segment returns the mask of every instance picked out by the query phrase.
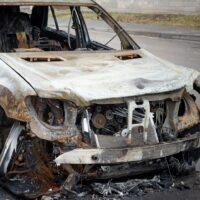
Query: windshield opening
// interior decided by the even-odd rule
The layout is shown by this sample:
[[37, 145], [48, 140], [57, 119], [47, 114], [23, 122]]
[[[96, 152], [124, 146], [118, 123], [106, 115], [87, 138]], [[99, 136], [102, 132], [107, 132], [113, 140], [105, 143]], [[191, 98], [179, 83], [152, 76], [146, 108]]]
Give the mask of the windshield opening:
[[103, 10], [95, 6], [90, 7], [84, 6], [54, 6], [48, 5], [50, 6], [0, 6], [0, 13], [1, 17], [0, 26], [0, 52], [22, 52], [26, 51], [30, 52], [45, 51], [70, 51], [81, 50], [85, 51], [110, 50], [128, 50], [137, 48], [137, 46], [127, 33]]

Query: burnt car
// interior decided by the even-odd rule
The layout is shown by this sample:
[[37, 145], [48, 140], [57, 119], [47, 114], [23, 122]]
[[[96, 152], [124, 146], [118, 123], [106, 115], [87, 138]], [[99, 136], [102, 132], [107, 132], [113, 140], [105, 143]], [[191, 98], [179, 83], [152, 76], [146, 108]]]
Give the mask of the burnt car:
[[[0, 7], [0, 136], [0, 147], [1, 151], [0, 160], [1, 185], [17, 195], [23, 195], [27, 198], [33, 198], [65, 189], [70, 190], [81, 180], [119, 178], [163, 169], [170, 166], [170, 161], [174, 158], [192, 165], [195, 161], [200, 147], [200, 113], [196, 101], [200, 91], [199, 72], [192, 69], [179, 66], [163, 60], [140, 48], [121, 26], [99, 5], [91, 0], [0, 0]], [[110, 38], [104, 35], [100, 36], [89, 28], [90, 21], [86, 17], [96, 15], [98, 20], [107, 24]], [[113, 46], [110, 44], [116, 39], [120, 42]], [[105, 37], [105, 42], [100, 40]], [[118, 45], [118, 49], [114, 47]]]

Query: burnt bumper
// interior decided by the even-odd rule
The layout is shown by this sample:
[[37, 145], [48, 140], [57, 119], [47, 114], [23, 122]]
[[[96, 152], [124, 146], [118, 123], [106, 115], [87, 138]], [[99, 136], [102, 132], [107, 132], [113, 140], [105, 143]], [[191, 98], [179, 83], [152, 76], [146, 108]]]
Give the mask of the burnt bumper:
[[76, 149], [65, 153], [56, 158], [55, 161], [57, 165], [66, 164], [113, 164], [129, 162], [134, 162], [150, 160], [157, 159], [165, 157], [194, 149], [200, 148], [200, 134], [199, 132], [195, 134], [172, 142], [162, 143], [154, 145], [145, 146], [139, 147], [119, 148], [111, 149], [100, 149], [102, 148], [94, 149]]

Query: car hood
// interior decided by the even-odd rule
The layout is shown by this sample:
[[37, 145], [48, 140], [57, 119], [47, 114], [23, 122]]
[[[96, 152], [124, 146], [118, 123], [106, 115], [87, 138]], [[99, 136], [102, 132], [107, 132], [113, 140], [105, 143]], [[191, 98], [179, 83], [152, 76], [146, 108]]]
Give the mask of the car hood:
[[[40, 97], [47, 98], [53, 98], [64, 99], [72, 101], [78, 105], [87, 105], [97, 100], [101, 100], [112, 99], [161, 93], [174, 91], [185, 87], [188, 90], [192, 89], [194, 81], [200, 74], [195, 70], [175, 65], [156, 57], [145, 50], [136, 50], [138, 51], [112, 52], [80, 52], [76, 51], [72, 52], [50, 52], [28, 53], [9, 53], [1, 54], [0, 57], [4, 62], [21, 76], [32, 86]], [[127, 55], [124, 60], [119, 59], [118, 55]], [[140, 55], [135, 58], [125, 59], [134, 54]], [[41, 58], [36, 62], [30, 62], [31, 58]]]

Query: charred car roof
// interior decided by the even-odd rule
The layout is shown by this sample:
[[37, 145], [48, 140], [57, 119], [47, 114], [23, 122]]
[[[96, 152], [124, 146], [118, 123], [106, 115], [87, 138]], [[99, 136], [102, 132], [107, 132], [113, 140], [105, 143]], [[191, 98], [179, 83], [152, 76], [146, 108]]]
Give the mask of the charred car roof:
[[69, 5], [74, 4], [72, 5], [79, 4], [93, 4], [94, 6], [95, 2], [91, 0], [56, 0], [58, 1], [50, 0], [20, 0], [22, 1], [18, 0], [1, 0], [0, 3], [0, 5]]

